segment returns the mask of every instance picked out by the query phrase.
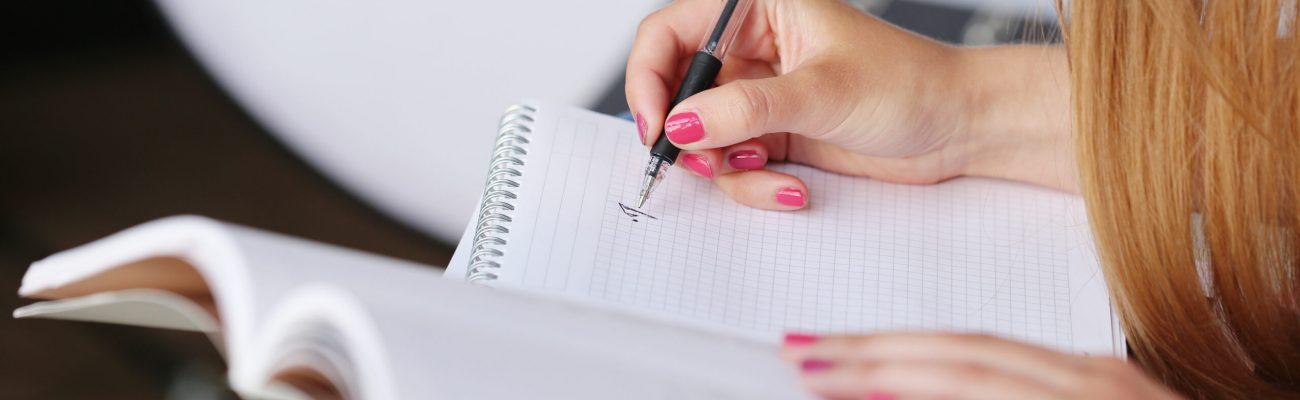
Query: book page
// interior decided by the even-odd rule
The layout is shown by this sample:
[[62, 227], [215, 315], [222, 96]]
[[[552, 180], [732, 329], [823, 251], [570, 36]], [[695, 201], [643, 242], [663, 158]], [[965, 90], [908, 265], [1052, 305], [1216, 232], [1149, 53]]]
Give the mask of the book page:
[[[334, 349], [341, 376], [356, 378], [338, 385], [354, 398], [377, 399], [504, 399], [508, 398], [619, 399], [807, 399], [814, 398], [800, 387], [794, 367], [780, 361], [776, 346], [681, 327], [624, 313], [604, 312], [570, 302], [440, 279], [436, 276], [409, 277], [379, 274], [369, 279], [383, 284], [383, 291], [374, 286], [359, 288], [333, 284], [298, 287], [272, 311], [260, 339], [258, 353], [273, 354], [309, 340], [318, 348]], [[267, 364], [247, 372], [245, 381], [272, 374], [277, 365]], [[292, 335], [311, 325], [310, 336]]]
[[[1063, 193], [1004, 181], [964, 178], [936, 185], [904, 185], [834, 174], [799, 165], [768, 166], [801, 177], [809, 187], [810, 207], [792, 212], [755, 210], [733, 202], [709, 182], [675, 167], [644, 209], [633, 209], [648, 154], [629, 122], [576, 109], [541, 105], [535, 119], [511, 217], [502, 250], [500, 279], [491, 284], [563, 295], [678, 320], [705, 324], [743, 334], [775, 338], [782, 332], [859, 333], [886, 330], [936, 330], [989, 333], [1078, 353], [1121, 354], [1104, 285], [1089, 236], [1082, 199]], [[467, 241], [449, 269], [463, 278]]]
[[[74, 297], [22, 308], [17, 316], [42, 316], [206, 331], [227, 339], [230, 386], [245, 398], [304, 398], [327, 386], [350, 398], [397, 399], [459, 398], [678, 399], [811, 399], [798, 383], [794, 367], [780, 361], [775, 346], [685, 328], [624, 313], [603, 312], [571, 302], [447, 281], [433, 268], [193, 216], [181, 216], [151, 222], [74, 249], [63, 251], [35, 264], [25, 278], [21, 293], [49, 298]], [[210, 285], [215, 310], [206, 310], [194, 303], [181, 287], [206, 293]], [[150, 279], [193, 273], [198, 285], [160, 285], [174, 279]]]
[[[394, 281], [410, 282], [438, 280], [437, 269], [414, 263], [267, 232], [196, 216], [178, 216], [152, 221], [79, 247], [60, 252], [34, 263], [24, 277], [20, 296], [66, 300], [26, 307], [16, 314], [20, 316], [43, 316], [164, 327], [213, 330], [212, 321], [218, 321], [232, 375], [238, 376], [250, 365], [269, 362], [272, 355], [255, 351], [254, 347], [267, 320], [267, 312], [298, 287], [329, 282], [356, 292], [384, 293]], [[176, 296], [159, 299], [159, 292], [172, 293]], [[168, 309], [177, 314], [162, 314]], [[248, 389], [251, 384], [235, 388]]]

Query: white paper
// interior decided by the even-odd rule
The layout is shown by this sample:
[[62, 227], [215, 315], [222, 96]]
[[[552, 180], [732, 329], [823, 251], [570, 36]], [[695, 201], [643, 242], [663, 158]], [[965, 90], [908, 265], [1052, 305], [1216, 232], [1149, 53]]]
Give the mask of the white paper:
[[212, 334], [220, 333], [219, 325], [212, 315], [189, 299], [171, 292], [153, 289], [129, 289], [126, 290], [95, 294], [63, 300], [45, 301], [28, 305], [15, 310], [13, 314], [14, 318], [41, 318], [114, 323], [130, 325], [201, 332]]
[[[343, 376], [352, 376], [348, 390], [358, 398], [432, 398], [497, 399], [515, 398], [628, 399], [792, 399], [811, 398], [799, 385], [794, 368], [780, 361], [775, 346], [663, 324], [627, 315], [600, 312], [570, 303], [440, 279], [399, 279], [384, 274], [371, 279], [386, 284], [384, 293], [342, 287], [336, 284], [310, 285], [298, 288], [271, 312], [267, 327], [260, 336], [258, 353], [272, 355], [304, 342], [303, 333], [316, 336], [315, 342], [334, 343], [326, 353], [348, 356], [348, 360], [334, 362], [349, 370]], [[269, 376], [271, 364], [248, 371], [250, 376]], [[326, 326], [338, 332], [321, 336], [322, 328], [302, 329], [307, 326]]]
[[[631, 123], [577, 109], [542, 105], [534, 118], [510, 223], [503, 250], [501, 278], [491, 284], [561, 295], [775, 340], [782, 331], [857, 333], [899, 329], [985, 332], [1078, 353], [1122, 354], [1080, 198], [1055, 191], [997, 180], [965, 178], [928, 186], [891, 184], [871, 179], [838, 175], [799, 165], [776, 165], [771, 168], [801, 177], [809, 186], [811, 203], [806, 210], [787, 212], [755, 210], [735, 203], [707, 181], [674, 168], [643, 210], [655, 218], [628, 215], [619, 204], [634, 206], [647, 154]], [[471, 231], [467, 233], [448, 270], [451, 278], [463, 278]]]
[[[227, 342], [232, 388], [249, 398], [304, 398], [302, 393], [270, 379], [287, 366], [306, 365], [319, 370], [354, 398], [397, 399], [453, 398], [696, 399], [728, 398], [793, 399], [810, 398], [799, 386], [792, 367], [779, 361], [775, 346], [664, 324], [627, 314], [609, 313], [556, 299], [546, 299], [441, 279], [437, 269], [187, 215], [151, 222], [81, 247], [56, 254], [35, 264], [25, 278], [21, 293], [36, 294], [81, 283], [155, 257], [177, 257], [191, 264], [165, 263], [166, 268], [195, 268], [209, 284], [221, 315], [221, 330]], [[100, 286], [113, 291], [25, 307], [15, 314], [213, 331], [217, 323], [186, 298], [156, 289]], [[123, 286], [140, 282], [118, 278]]]

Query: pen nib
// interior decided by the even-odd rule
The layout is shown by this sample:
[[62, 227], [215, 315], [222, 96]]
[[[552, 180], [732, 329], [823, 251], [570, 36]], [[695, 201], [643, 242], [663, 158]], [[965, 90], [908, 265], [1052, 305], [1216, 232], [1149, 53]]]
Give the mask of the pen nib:
[[645, 170], [645, 174], [638, 199], [638, 208], [642, 208], [647, 201], [659, 182], [664, 178], [668, 164], [664, 159], [657, 156], [652, 156], [650, 162]]

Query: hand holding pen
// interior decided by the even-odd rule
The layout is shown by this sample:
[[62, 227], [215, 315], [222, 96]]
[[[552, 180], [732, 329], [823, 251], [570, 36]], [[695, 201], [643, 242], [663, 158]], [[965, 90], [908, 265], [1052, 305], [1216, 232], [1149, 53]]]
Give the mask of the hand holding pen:
[[[755, 0], [729, 47], [715, 87], [686, 98], [671, 107], [673, 96], [702, 40], [710, 36], [727, 1], [718, 0], [679, 0], [647, 17], [640, 25], [627, 68], [626, 93], [644, 143], [655, 144], [662, 131], [681, 152], [676, 162], [698, 176], [711, 180], [735, 201], [756, 208], [790, 211], [808, 206], [812, 198], [808, 186], [797, 177], [765, 168], [768, 162], [795, 162], [839, 173], [905, 183], [931, 183], [962, 175], [981, 175], [1028, 181], [1069, 190], [1074, 187], [1073, 172], [1055, 170], [1070, 163], [1052, 161], [1070, 155], [1053, 146], [1055, 134], [1066, 135], [1069, 128], [1030, 118], [1062, 107], [1050, 102], [1011, 101], [988, 96], [1000, 85], [1053, 87], [1037, 81], [1042, 74], [1005, 62], [1008, 54], [985, 55], [982, 49], [964, 49], [945, 45], [902, 30], [836, 0], [777, 1]], [[1057, 57], [1040, 49], [1025, 49], [1038, 57]], [[1044, 93], [1043, 99], [1062, 98]], [[1020, 163], [1039, 167], [1019, 168]], [[646, 208], [654, 209], [653, 197]]]
[[[693, 95], [703, 91], [712, 86], [722, 67], [727, 51], [735, 37], [742, 27], [751, 4], [750, 0], [726, 0], [718, 17], [703, 39], [699, 48], [691, 59], [676, 95], [670, 105], [674, 106]], [[676, 162], [681, 150], [664, 135], [655, 141], [650, 152], [650, 160], [644, 172], [644, 177], [638, 199], [638, 207], [643, 207], [651, 194], [667, 173], [667, 168]], [[680, 118], [665, 123], [665, 133], [670, 129], [674, 132], [691, 134], [701, 129], [699, 118]], [[643, 143], [647, 143], [643, 130], [641, 136]], [[638, 118], [637, 125], [641, 126], [642, 121]]]

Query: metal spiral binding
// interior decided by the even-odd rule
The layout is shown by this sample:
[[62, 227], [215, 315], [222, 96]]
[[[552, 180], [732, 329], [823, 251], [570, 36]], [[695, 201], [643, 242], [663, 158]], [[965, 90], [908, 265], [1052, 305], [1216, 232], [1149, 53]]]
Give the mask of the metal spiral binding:
[[501, 266], [495, 259], [504, 255], [497, 247], [507, 244], [506, 234], [510, 231], [505, 225], [511, 221], [508, 211], [515, 210], [512, 202], [516, 197], [512, 189], [519, 187], [518, 179], [523, 175], [520, 169], [524, 163], [523, 158], [527, 153], [523, 146], [529, 143], [526, 134], [531, 133], [531, 125], [536, 108], [526, 105], [517, 105], [509, 108], [503, 113], [491, 161], [485, 190], [480, 204], [466, 279], [471, 282], [491, 281], [497, 279]]

